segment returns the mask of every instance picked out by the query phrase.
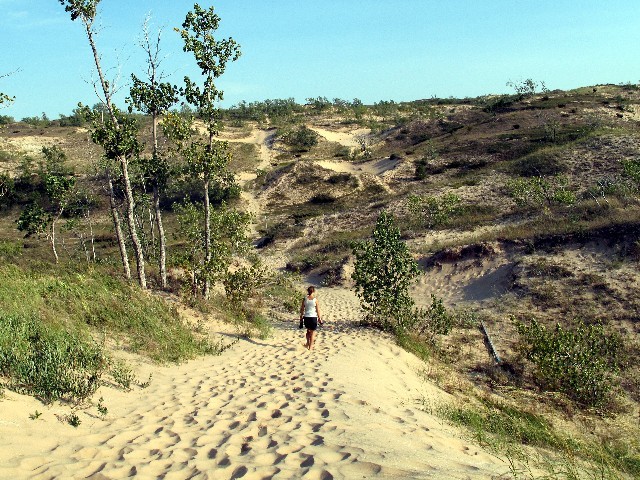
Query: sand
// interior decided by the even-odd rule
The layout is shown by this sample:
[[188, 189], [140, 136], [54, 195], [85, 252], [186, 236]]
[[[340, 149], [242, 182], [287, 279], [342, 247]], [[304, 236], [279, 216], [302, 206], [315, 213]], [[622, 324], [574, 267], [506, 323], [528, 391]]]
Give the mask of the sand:
[[[144, 363], [138, 366], [138, 376], [143, 379], [152, 371], [153, 377], [148, 388], [135, 387], [129, 393], [102, 386], [93, 399], [103, 397], [109, 413], [101, 420], [94, 406], [77, 412], [82, 423], [76, 429], [57, 418], [70, 410], [62, 405], [43, 406], [35, 400], [8, 391], [0, 412], [0, 435], [4, 442], [0, 454], [0, 478], [125, 478], [295, 478], [434, 478], [469, 479], [493, 478], [507, 470], [502, 462], [464, 439], [464, 435], [425, 411], [424, 401], [431, 405], [451, 401], [448, 395], [423, 380], [421, 362], [395, 345], [391, 338], [379, 332], [354, 325], [360, 315], [354, 293], [342, 288], [321, 288], [318, 295], [324, 305], [326, 325], [319, 332], [316, 348], [309, 353], [302, 345], [304, 335], [294, 321], [276, 321], [273, 336], [266, 340], [243, 340], [220, 356], [201, 358], [177, 366], [159, 367]], [[28, 417], [37, 410], [44, 413], [35, 421]]]

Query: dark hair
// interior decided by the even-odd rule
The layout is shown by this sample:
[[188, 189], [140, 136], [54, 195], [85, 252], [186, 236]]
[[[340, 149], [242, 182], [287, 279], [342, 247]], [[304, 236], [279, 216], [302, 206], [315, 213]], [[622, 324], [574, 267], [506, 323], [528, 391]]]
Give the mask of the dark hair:
[[315, 287], [313, 286], [309, 286], [307, 290], [308, 291], [308, 295], [311, 295], [314, 291], [315, 293]]

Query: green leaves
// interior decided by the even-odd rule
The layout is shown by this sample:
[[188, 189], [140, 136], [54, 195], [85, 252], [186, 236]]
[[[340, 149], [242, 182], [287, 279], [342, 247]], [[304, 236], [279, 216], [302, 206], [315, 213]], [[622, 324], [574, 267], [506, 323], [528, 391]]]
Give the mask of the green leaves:
[[393, 217], [386, 212], [382, 212], [378, 218], [373, 234], [373, 241], [356, 243], [352, 246], [356, 259], [354, 272], [351, 276], [355, 282], [356, 292], [364, 309], [372, 322], [388, 330], [403, 329], [412, 323], [414, 302], [409, 295], [408, 290], [409, 286], [420, 273], [418, 266], [411, 256], [406, 245], [400, 238], [400, 232], [394, 223]]
[[601, 407], [609, 400], [609, 394], [613, 387], [613, 375], [618, 372], [623, 363], [623, 345], [620, 336], [606, 332], [602, 325], [586, 325], [581, 322], [571, 328], [566, 329], [558, 324], [552, 331], [548, 329], [533, 318], [528, 325], [516, 321], [516, 327], [520, 336], [519, 349], [521, 354], [534, 365], [536, 381], [543, 389], [562, 392], [577, 402], [590, 407]]
[[74, 21], [78, 18], [89, 23], [92, 22], [96, 15], [97, 7], [101, 0], [59, 0], [60, 4], [65, 7], [65, 11], [71, 14], [72, 21]]
[[423, 222], [430, 228], [446, 225], [450, 221], [452, 217], [458, 214], [462, 211], [461, 201], [459, 197], [453, 193], [449, 193], [439, 197], [410, 195], [409, 198], [409, 209], [412, 214], [417, 217], [420, 222]]
[[184, 77], [185, 87], [182, 92], [188, 102], [196, 107], [200, 116], [206, 121], [211, 136], [215, 134], [217, 129], [216, 120], [219, 115], [216, 102], [223, 99], [223, 92], [215, 87], [214, 79], [219, 78], [224, 72], [228, 62], [237, 60], [241, 54], [240, 47], [232, 38], [217, 40], [214, 35], [219, 26], [220, 18], [214, 11], [213, 6], [205, 10], [195, 3], [193, 11], [188, 12], [182, 25], [182, 29], [177, 29], [184, 42], [183, 51], [192, 53], [199, 68], [205, 78], [202, 87], [199, 86], [188, 77]]
[[126, 100], [130, 105], [130, 111], [134, 108], [144, 113], [152, 115], [161, 115], [168, 110], [178, 102], [178, 88], [168, 82], [161, 82], [151, 81], [147, 83], [137, 78], [135, 74], [131, 74], [132, 84], [130, 88], [130, 97]]

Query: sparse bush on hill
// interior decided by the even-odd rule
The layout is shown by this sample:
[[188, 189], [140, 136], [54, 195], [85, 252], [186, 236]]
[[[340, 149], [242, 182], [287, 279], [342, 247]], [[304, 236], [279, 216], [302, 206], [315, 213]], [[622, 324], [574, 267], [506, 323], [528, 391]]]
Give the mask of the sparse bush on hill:
[[622, 340], [619, 335], [609, 333], [600, 325], [586, 325], [581, 322], [565, 329], [559, 324], [551, 331], [533, 318], [528, 324], [516, 321], [516, 327], [520, 336], [518, 347], [520, 354], [533, 365], [534, 373], [533, 379], [542, 389], [561, 392], [577, 402], [588, 407], [604, 407], [610, 400], [610, 394], [615, 384], [615, 375], [624, 364], [624, 352]]
[[540, 176], [526, 179], [515, 179], [508, 181], [506, 187], [509, 194], [520, 207], [526, 206], [537, 207], [549, 207], [553, 205], [573, 205], [576, 201], [576, 194], [568, 188], [568, 180], [564, 177], [544, 177]]
[[410, 195], [408, 201], [409, 210], [415, 218], [417, 222], [424, 224], [428, 228], [443, 226], [448, 224], [454, 216], [458, 215], [462, 209], [460, 197], [452, 193], [448, 193], [439, 197], [427, 196]]

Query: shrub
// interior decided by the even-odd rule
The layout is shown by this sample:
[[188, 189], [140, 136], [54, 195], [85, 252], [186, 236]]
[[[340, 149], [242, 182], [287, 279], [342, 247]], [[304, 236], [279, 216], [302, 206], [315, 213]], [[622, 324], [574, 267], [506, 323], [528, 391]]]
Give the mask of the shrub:
[[283, 142], [287, 145], [293, 148], [294, 151], [301, 152], [309, 151], [313, 147], [318, 144], [318, 134], [304, 125], [302, 125], [296, 129], [284, 134], [282, 137]]
[[577, 199], [575, 193], [567, 188], [567, 181], [565, 177], [546, 178], [544, 177], [534, 177], [527, 179], [516, 179], [508, 181], [506, 186], [508, 193], [514, 200], [518, 206], [522, 207], [526, 206], [541, 207], [545, 205], [550, 206], [553, 204], [573, 205]]
[[535, 371], [535, 382], [545, 390], [562, 392], [578, 403], [588, 407], [602, 407], [609, 401], [611, 391], [614, 385], [614, 374], [618, 372], [623, 362], [623, 346], [621, 338], [617, 335], [606, 333], [602, 325], [586, 325], [580, 322], [574, 328], [566, 329], [558, 324], [553, 330], [549, 330], [534, 319], [527, 325], [516, 321], [516, 327], [520, 337], [518, 347], [519, 353], [533, 364]]
[[426, 309], [422, 309], [416, 312], [417, 325], [415, 327], [418, 332], [423, 335], [427, 335], [432, 341], [436, 335], [445, 335], [449, 334], [454, 325], [455, 317], [448, 312], [443, 304], [443, 300], [431, 294], [432, 304]]
[[409, 200], [409, 210], [420, 222], [424, 222], [429, 228], [445, 225], [450, 222], [451, 218], [461, 212], [460, 198], [454, 194], [450, 193], [439, 197], [410, 195]]
[[101, 347], [87, 334], [80, 331], [67, 330], [63, 327], [47, 325], [34, 317], [15, 315], [1, 315], [0, 320], [0, 372], [9, 378], [9, 386], [14, 390], [37, 396], [47, 401], [53, 401], [62, 398], [79, 401], [90, 397], [96, 390], [108, 364], [106, 355]]
[[411, 256], [406, 245], [400, 238], [400, 230], [395, 226], [393, 215], [383, 211], [378, 218], [373, 234], [373, 240], [354, 243], [353, 250], [355, 257], [355, 265], [352, 277], [355, 282], [356, 292], [369, 321], [383, 329], [396, 331], [403, 330], [413, 322], [414, 311], [414, 303], [408, 292], [409, 285], [419, 274], [418, 266]]
[[546, 176], [552, 176], [560, 174], [566, 171], [567, 167], [562, 163], [560, 159], [555, 153], [545, 150], [532, 153], [515, 161], [512, 166], [512, 173], [525, 177]]

